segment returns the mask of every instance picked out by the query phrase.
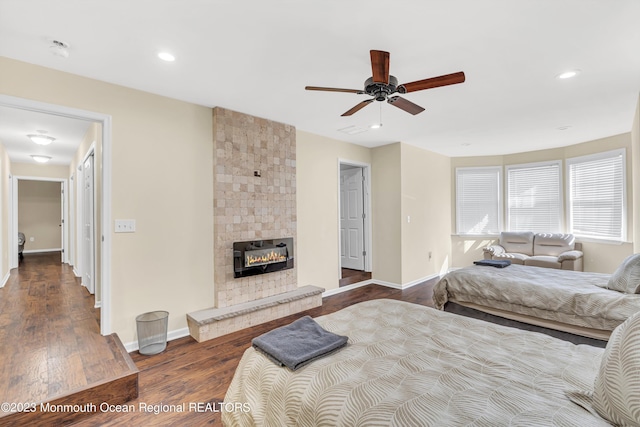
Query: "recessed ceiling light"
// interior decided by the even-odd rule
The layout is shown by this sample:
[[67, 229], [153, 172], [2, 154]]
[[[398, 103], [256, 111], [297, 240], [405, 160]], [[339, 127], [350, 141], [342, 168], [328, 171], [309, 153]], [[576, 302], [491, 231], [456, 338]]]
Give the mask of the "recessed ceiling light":
[[45, 163], [52, 159], [50, 158], [52, 157], [41, 155], [31, 155], [32, 158], [37, 162], [41, 163]]
[[40, 145], [47, 145], [53, 142], [56, 138], [53, 138], [53, 137], [40, 134], [30, 134], [26, 136], [33, 142]]
[[175, 61], [175, 56], [170, 53], [166, 52], [160, 52], [159, 54], [158, 52], [158, 57], [163, 60], [168, 62], [172, 62]]
[[381, 123], [378, 123], [370, 125], [370, 128], [373, 129], [378, 129], [382, 127], [382, 124]]
[[564, 126], [560, 126], [555, 129], [562, 131], [570, 129], [571, 127], [570, 125], [566, 125]]
[[572, 78], [579, 74], [580, 72], [580, 70], [576, 69], [572, 70], [569, 70], [562, 73], [556, 76], [556, 78], [561, 79], [567, 79]]

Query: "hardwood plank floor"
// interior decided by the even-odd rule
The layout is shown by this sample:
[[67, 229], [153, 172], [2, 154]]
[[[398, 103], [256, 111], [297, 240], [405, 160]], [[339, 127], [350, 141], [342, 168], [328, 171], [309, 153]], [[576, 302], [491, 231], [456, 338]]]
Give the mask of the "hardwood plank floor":
[[341, 287], [360, 282], [370, 280], [372, 276], [371, 272], [367, 272], [363, 271], [343, 268], [341, 270], [341, 278], [339, 281], [339, 287]]
[[[137, 369], [125, 351], [118, 351], [119, 340], [113, 336], [104, 337], [100, 334], [99, 309], [94, 308], [94, 298], [80, 283], [69, 266], [60, 262], [60, 253], [26, 254], [18, 269], [12, 270], [8, 282], [0, 291], [0, 402], [19, 403], [31, 402], [36, 403], [59, 400], [72, 402], [80, 394], [95, 395], [97, 390], [102, 390], [109, 397], [116, 391], [115, 399], [122, 401], [117, 387], [110, 387], [108, 381], [119, 379], [134, 387], [137, 383]], [[0, 411], [0, 425], [20, 425], [19, 419], [32, 418]], [[131, 396], [132, 390], [124, 390], [124, 396]]]
[[[251, 339], [276, 327], [287, 324], [306, 314], [316, 317], [333, 312], [362, 301], [383, 298], [397, 299], [433, 307], [432, 292], [434, 280], [403, 290], [399, 290], [377, 285], [369, 285], [325, 298], [321, 307], [256, 326], [199, 344], [190, 337], [170, 341], [163, 353], [151, 356], [143, 356], [134, 351], [131, 355], [139, 369], [139, 398], [130, 402], [134, 411], [127, 413], [99, 413], [74, 424], [78, 426], [113, 426], [150, 425], [157, 426], [190, 425], [221, 425], [220, 412], [200, 412], [190, 409], [189, 405], [208, 404], [215, 410], [223, 399], [242, 354], [251, 344]], [[169, 411], [177, 407], [184, 404], [185, 412]], [[156, 413], [143, 411], [157, 409]], [[160, 405], [165, 405], [166, 413]]]

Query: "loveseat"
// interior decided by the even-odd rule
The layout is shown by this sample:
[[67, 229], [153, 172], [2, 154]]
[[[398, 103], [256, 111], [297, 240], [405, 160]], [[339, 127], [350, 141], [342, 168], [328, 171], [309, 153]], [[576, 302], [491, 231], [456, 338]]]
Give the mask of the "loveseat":
[[583, 271], [583, 255], [581, 243], [576, 243], [573, 234], [520, 232], [501, 232], [498, 244], [491, 245], [483, 249], [485, 259], [500, 260], [508, 260], [515, 264], [568, 270]]

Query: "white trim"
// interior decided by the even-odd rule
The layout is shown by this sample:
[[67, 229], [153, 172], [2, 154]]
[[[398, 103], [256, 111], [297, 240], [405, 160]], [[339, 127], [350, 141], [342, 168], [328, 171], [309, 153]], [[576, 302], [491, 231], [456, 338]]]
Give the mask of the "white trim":
[[378, 280], [375, 280], [375, 284], [384, 286], [389, 287], [395, 289], [402, 290], [402, 285], [400, 284]]
[[[170, 341], [188, 336], [190, 335], [188, 327], [187, 327], [167, 332], [167, 341]], [[131, 352], [139, 350], [139, 344], [137, 340], [135, 341], [123, 344], [127, 352]]]
[[8, 281], [10, 277], [10, 270], [5, 276], [0, 284], [0, 288], [3, 288], [6, 284]]
[[[102, 242], [101, 261], [101, 291], [102, 295], [101, 322], [101, 332], [104, 336], [112, 333], [111, 280], [111, 237], [112, 165], [112, 117], [101, 113], [94, 112], [5, 95], [0, 95], [0, 106], [38, 112], [47, 114], [84, 120], [101, 123], [102, 132], [102, 194], [101, 213], [102, 229], [101, 238]], [[16, 241], [10, 237], [10, 243]]]
[[322, 293], [322, 298], [334, 295], [361, 287], [375, 283], [370, 279], [364, 281], [337, 288], [331, 289]]
[[417, 285], [422, 283], [428, 281], [432, 280], [441, 276], [440, 274], [436, 273], [410, 282], [403, 284], [402, 287], [403, 290]]
[[55, 252], [59, 252], [63, 249], [61, 248], [50, 248], [46, 249], [42, 249], [28, 250], [23, 250], [23, 254], [45, 253]]
[[99, 301], [95, 301], [94, 306], [94, 308], [101, 308], [101, 302]]

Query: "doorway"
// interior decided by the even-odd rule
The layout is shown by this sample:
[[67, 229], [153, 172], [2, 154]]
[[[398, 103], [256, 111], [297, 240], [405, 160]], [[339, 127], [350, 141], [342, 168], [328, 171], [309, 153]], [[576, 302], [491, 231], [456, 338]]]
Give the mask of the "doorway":
[[[36, 112], [92, 122], [99, 124], [101, 141], [100, 160], [93, 166], [99, 171], [93, 176], [100, 181], [99, 198], [95, 198], [96, 208], [94, 214], [100, 216], [99, 227], [96, 231], [97, 238], [94, 245], [99, 245], [99, 253], [95, 259], [99, 262], [100, 308], [100, 326], [101, 334], [108, 335], [112, 332], [111, 323], [111, 223], [111, 133], [111, 116], [99, 113], [51, 104], [4, 95], [0, 95], [0, 106]], [[9, 233], [10, 268], [17, 267], [17, 230], [11, 225], [16, 223], [16, 218], [9, 218], [10, 229]], [[14, 208], [12, 205], [9, 209], [9, 216], [13, 212]], [[77, 250], [75, 255], [81, 255]], [[75, 220], [80, 221], [77, 215]], [[15, 198], [12, 194], [11, 201]], [[77, 192], [75, 196], [80, 196]], [[94, 272], [94, 281], [96, 276]]]
[[[68, 240], [64, 224], [66, 215], [65, 193], [66, 183], [64, 179], [53, 179], [38, 177], [14, 176], [12, 183], [13, 187], [11, 204], [13, 224], [11, 224], [11, 233], [16, 235], [20, 232], [24, 233], [25, 239], [23, 253], [60, 252], [61, 256], [60, 263], [64, 262], [65, 258], [64, 254]], [[12, 268], [17, 267], [19, 262], [17, 250], [12, 259]]]
[[344, 160], [339, 162], [339, 228], [340, 250], [340, 287], [371, 279], [371, 237], [370, 218], [370, 170], [369, 165]]

